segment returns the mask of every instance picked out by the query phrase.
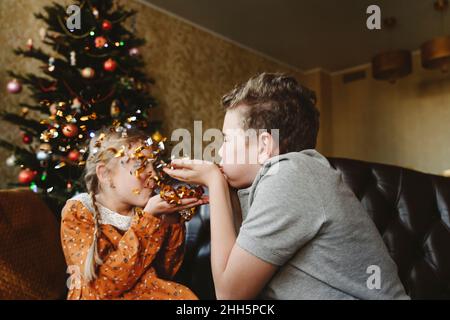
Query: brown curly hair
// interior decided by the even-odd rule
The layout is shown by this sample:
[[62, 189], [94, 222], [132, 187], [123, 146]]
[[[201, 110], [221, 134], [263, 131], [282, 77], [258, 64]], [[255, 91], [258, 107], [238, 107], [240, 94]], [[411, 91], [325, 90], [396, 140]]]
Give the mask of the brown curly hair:
[[270, 73], [262, 73], [237, 86], [222, 97], [222, 106], [227, 110], [235, 109], [244, 106], [241, 110], [243, 117], [243, 129], [267, 129], [270, 133], [270, 129], [279, 129], [280, 154], [315, 148], [319, 129], [319, 118], [320, 114], [316, 106], [316, 96], [314, 92], [299, 84], [295, 78], [284, 74]]

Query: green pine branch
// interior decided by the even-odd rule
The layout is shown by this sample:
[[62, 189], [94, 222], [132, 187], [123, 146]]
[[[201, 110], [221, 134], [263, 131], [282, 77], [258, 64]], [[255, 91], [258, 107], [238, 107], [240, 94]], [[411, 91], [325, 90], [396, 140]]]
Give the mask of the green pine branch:
[[19, 126], [23, 131], [30, 133], [36, 136], [39, 136], [42, 131], [45, 130], [46, 127], [40, 123], [40, 121], [35, 120], [31, 119], [27, 119], [23, 116], [12, 113], [6, 112], [2, 112], [1, 111], [0, 116], [3, 120], [15, 125]]
[[16, 155], [17, 163], [22, 164], [27, 164], [32, 167], [37, 167], [39, 164], [36, 158], [36, 157], [35, 153], [11, 143], [1, 138], [0, 139], [0, 147], [12, 152]]
[[28, 108], [28, 109], [37, 111], [43, 114], [48, 115], [50, 114], [50, 110], [49, 112], [48, 108], [44, 108], [44, 107], [40, 105], [40, 106], [33, 105], [26, 103], [22, 103], [24, 102], [20, 103], [19, 102], [19, 106], [23, 108]]

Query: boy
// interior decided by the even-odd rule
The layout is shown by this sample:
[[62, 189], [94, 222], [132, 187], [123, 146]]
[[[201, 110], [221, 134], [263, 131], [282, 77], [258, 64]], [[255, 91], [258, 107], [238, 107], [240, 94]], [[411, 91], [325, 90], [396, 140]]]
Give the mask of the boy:
[[[319, 113], [315, 106], [315, 97], [312, 92], [299, 85], [294, 78], [284, 75], [263, 73], [242, 84], [223, 97], [222, 103], [226, 110], [223, 128], [224, 134], [224, 143], [219, 153], [222, 158], [223, 174], [215, 164], [176, 160], [172, 162], [174, 169], [165, 169], [167, 173], [180, 180], [202, 184], [209, 188], [211, 220], [211, 264], [217, 299], [408, 299], [397, 273], [397, 269], [386, 248], [374, 224], [356, 197], [344, 183], [341, 176], [315, 148], [319, 126]], [[242, 224], [237, 233], [234, 228], [228, 184], [237, 189], [242, 211]], [[257, 132], [256, 139], [250, 140], [244, 129], [268, 129]], [[370, 270], [379, 270], [378, 279], [372, 283]], [[235, 161], [239, 155], [244, 155], [243, 161]]]

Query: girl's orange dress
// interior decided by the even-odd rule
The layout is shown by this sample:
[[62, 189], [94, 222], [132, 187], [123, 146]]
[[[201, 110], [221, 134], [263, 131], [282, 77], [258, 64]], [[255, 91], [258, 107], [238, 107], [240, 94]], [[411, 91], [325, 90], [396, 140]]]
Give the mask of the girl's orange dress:
[[68, 267], [68, 271], [71, 275], [68, 280], [68, 299], [162, 299], [166, 300], [175, 299], [197, 299], [194, 293], [185, 286], [165, 279], [170, 279], [176, 274], [183, 260], [185, 228], [183, 223], [169, 224], [154, 216], [146, 213], [141, 217], [137, 215], [130, 217], [121, 215], [97, 204], [100, 215], [100, 227], [101, 233], [97, 243], [99, 254], [103, 261], [97, 268], [97, 278], [88, 283], [83, 277], [84, 263], [93, 238], [94, 226], [92, 202], [88, 194], [82, 193], [67, 201], [62, 211], [61, 238], [64, 253]]

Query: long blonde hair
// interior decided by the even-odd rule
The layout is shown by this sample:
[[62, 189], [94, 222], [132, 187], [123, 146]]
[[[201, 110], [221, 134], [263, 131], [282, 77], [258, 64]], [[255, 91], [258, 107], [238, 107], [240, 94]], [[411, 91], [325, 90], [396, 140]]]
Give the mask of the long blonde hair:
[[131, 144], [145, 140], [148, 136], [142, 131], [135, 129], [119, 132], [113, 127], [107, 127], [96, 132], [89, 144], [89, 153], [85, 163], [84, 176], [85, 187], [91, 198], [93, 207], [94, 228], [93, 241], [88, 251], [84, 267], [84, 278], [89, 282], [96, 278], [96, 266], [104, 263], [99, 255], [97, 243], [101, 233], [100, 224], [100, 213], [96, 201], [96, 196], [101, 190], [101, 186], [96, 172], [96, 168], [99, 163], [103, 163], [107, 166], [111, 164], [112, 160], [116, 158], [118, 151], [124, 148], [130, 148]]

